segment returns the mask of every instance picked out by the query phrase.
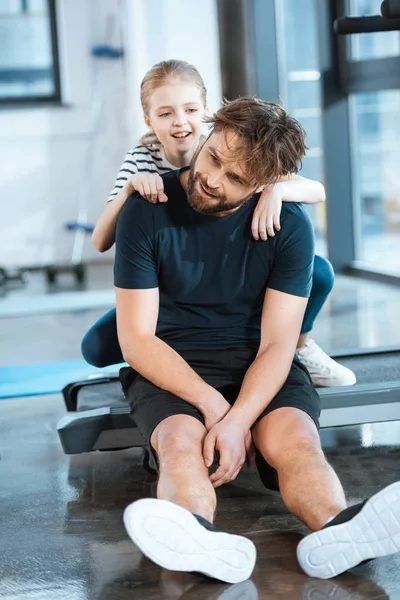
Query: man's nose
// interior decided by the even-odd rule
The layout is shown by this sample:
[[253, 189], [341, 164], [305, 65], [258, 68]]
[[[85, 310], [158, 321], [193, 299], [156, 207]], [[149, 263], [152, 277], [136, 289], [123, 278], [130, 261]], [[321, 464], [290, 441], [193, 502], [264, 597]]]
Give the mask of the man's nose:
[[210, 189], [211, 190], [216, 190], [219, 188], [220, 184], [220, 176], [218, 172], [213, 172], [215, 173], [209, 173], [207, 179], [207, 185]]

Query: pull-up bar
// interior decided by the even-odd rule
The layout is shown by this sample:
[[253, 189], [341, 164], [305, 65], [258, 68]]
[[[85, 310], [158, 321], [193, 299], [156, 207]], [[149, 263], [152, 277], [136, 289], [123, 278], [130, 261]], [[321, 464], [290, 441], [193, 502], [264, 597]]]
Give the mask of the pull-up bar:
[[334, 29], [336, 33], [341, 35], [367, 33], [387, 31], [400, 30], [400, 0], [384, 0], [381, 5], [381, 15], [358, 17], [342, 17], [336, 20], [334, 24]]

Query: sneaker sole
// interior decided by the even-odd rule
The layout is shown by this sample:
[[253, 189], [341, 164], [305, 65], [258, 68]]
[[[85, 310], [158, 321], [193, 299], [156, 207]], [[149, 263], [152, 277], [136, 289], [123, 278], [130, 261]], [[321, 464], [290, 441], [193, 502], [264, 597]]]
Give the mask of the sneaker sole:
[[297, 548], [297, 558], [304, 572], [311, 577], [326, 579], [336, 576], [354, 567], [364, 560], [393, 554], [400, 551], [400, 481], [390, 485], [371, 497], [357, 515], [347, 522], [320, 530], [305, 537], [299, 544]]
[[203, 527], [191, 513], [179, 505], [164, 500], [154, 499], [141, 499], [131, 504], [125, 509], [123, 517], [125, 527], [129, 536], [145, 555], [158, 565], [171, 571], [199, 572], [216, 579], [230, 583], [237, 583], [248, 579], [253, 571], [256, 559], [256, 549], [253, 543], [245, 537], [219, 532], [210, 531]]
[[314, 386], [319, 387], [346, 387], [355, 385], [357, 382], [356, 376], [352, 377], [348, 377], [346, 380], [337, 378], [337, 379], [329, 377], [323, 378], [316, 375], [310, 374]]

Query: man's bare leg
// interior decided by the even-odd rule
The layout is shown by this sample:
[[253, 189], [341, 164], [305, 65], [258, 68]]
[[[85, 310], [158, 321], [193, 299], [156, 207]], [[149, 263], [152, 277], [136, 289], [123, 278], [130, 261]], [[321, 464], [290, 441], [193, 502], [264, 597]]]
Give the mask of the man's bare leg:
[[202, 445], [206, 432], [205, 427], [195, 418], [185, 415], [176, 415], [168, 418], [158, 425], [151, 436], [151, 444], [158, 456], [159, 468], [159, 478], [157, 490], [157, 497], [178, 504], [193, 513], [199, 515], [212, 522], [216, 507], [216, 496], [215, 491], [209, 479], [208, 471], [202, 455]]
[[294, 408], [280, 408], [267, 415], [253, 428], [253, 439], [256, 446], [266, 460], [278, 473], [280, 490], [284, 502], [290, 511], [305, 523], [313, 530], [317, 530], [324, 526], [329, 518], [333, 517], [346, 507], [345, 495], [341, 484], [336, 474], [327, 461], [322, 450], [319, 436], [316, 426], [308, 415], [302, 411]]
[[364, 502], [347, 508], [343, 489], [336, 474], [326, 461], [321, 448], [316, 427], [307, 415], [294, 408], [281, 408], [266, 416], [255, 428], [254, 437], [255, 443], [267, 461], [277, 470], [282, 497], [289, 510], [307, 524], [314, 531], [302, 539], [297, 548], [297, 557], [302, 568], [310, 577], [329, 578], [334, 577], [367, 560], [400, 552], [400, 482], [395, 482], [381, 490]]
[[202, 445], [206, 431], [203, 425], [195, 418], [185, 415], [176, 415], [167, 418], [158, 425], [151, 436], [151, 444], [157, 454], [160, 470], [157, 494], [157, 499], [141, 499], [128, 506], [124, 513], [124, 523], [130, 537], [146, 556], [162, 567], [175, 571], [198, 572], [231, 583], [245, 581], [252, 573], [256, 558], [256, 550], [254, 544], [245, 537], [220, 532], [211, 524], [216, 506], [216, 495], [209, 478], [202, 454]]

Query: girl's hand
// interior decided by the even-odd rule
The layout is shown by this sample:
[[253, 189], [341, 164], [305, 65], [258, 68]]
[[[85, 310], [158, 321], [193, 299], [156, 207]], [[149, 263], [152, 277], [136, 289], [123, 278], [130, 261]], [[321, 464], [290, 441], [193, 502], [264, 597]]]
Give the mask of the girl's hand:
[[275, 231], [280, 231], [280, 216], [282, 205], [282, 196], [278, 184], [265, 186], [253, 214], [252, 225], [252, 233], [255, 240], [266, 240], [270, 237], [275, 237]]
[[136, 191], [139, 192], [142, 197], [154, 204], [158, 202], [167, 202], [168, 198], [165, 194], [163, 181], [159, 174], [155, 173], [138, 173], [129, 177], [127, 184]]

